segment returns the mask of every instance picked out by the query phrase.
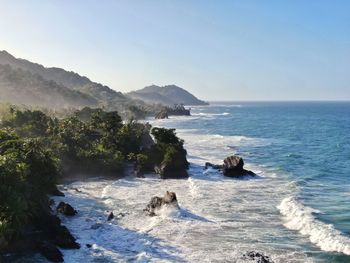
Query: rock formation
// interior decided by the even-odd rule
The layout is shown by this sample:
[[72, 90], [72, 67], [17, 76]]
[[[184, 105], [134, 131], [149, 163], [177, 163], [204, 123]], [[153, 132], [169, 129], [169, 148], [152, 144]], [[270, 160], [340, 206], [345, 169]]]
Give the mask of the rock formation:
[[159, 197], [157, 196], [153, 197], [147, 206], [144, 210], [149, 216], [155, 216], [156, 214], [156, 210], [159, 210], [162, 206], [167, 205], [173, 205], [178, 206], [177, 202], [177, 198], [175, 193], [173, 192], [166, 191], [164, 197]]
[[74, 216], [77, 212], [72, 206], [67, 203], [63, 202], [60, 202], [56, 209], [58, 212], [63, 214], [67, 216]]
[[233, 155], [226, 158], [224, 160], [222, 165], [218, 165], [210, 163], [209, 162], [205, 163], [205, 169], [209, 169], [207, 168], [211, 167], [214, 169], [222, 170], [223, 174], [224, 175], [230, 177], [239, 177], [248, 175], [253, 176], [257, 175], [254, 172], [244, 169], [244, 162], [242, 158], [237, 155]]

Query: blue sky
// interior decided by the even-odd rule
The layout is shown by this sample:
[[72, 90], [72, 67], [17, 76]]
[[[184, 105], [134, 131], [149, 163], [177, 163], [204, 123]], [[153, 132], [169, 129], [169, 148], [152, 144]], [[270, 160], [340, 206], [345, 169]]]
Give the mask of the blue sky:
[[263, 0], [220, 1], [186, 0], [170, 1], [166, 0], [84, 1], [53, 0], [29, 1], [3, 0], [0, 4], [0, 50], [6, 50], [14, 55], [49, 66], [56, 66], [71, 70], [123, 92], [138, 89], [151, 84], [165, 85], [176, 84], [192, 92], [199, 97], [208, 100], [350, 100], [350, 1], [330, 0], [299, 0], [281, 1]]

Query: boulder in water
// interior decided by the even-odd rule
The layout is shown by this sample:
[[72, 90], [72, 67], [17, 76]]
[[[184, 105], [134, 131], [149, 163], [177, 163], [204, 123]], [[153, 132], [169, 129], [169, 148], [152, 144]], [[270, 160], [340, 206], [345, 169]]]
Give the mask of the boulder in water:
[[64, 202], [60, 202], [56, 209], [59, 212], [67, 216], [74, 216], [77, 212], [72, 206], [67, 203]]
[[178, 206], [177, 202], [177, 198], [175, 192], [172, 192], [166, 191], [164, 197], [159, 197], [157, 196], [153, 197], [147, 206], [144, 210], [150, 216], [155, 216], [156, 214], [155, 212], [163, 206], [166, 205], [174, 205]]
[[232, 155], [234, 156], [230, 156], [224, 159], [223, 172], [223, 173], [225, 176], [234, 177], [238, 177], [247, 175], [254, 176], [255, 176], [255, 173], [251, 171], [247, 170], [246, 170], [243, 168], [244, 164], [244, 162], [242, 158], [236, 155]]
[[264, 255], [264, 254], [258, 252], [250, 251], [244, 255], [244, 258], [251, 260], [253, 260], [257, 263], [273, 263], [273, 262], [269, 257]]
[[114, 218], [114, 216], [113, 212], [109, 212], [111, 213], [109, 214], [107, 220], [110, 221]]
[[228, 157], [224, 159], [224, 164], [222, 165], [218, 165], [207, 162], [205, 164], [205, 169], [209, 169], [207, 168], [211, 167], [214, 169], [222, 170], [223, 174], [224, 175], [230, 177], [238, 177], [248, 175], [253, 176], [257, 175], [254, 172], [244, 169], [244, 162], [242, 158], [237, 155], [233, 155]]

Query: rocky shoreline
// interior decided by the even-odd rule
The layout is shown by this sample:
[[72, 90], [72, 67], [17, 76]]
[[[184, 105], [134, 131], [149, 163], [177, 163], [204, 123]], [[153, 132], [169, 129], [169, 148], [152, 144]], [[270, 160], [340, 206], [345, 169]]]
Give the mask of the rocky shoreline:
[[[67, 227], [63, 225], [59, 216], [68, 217], [74, 217], [78, 212], [71, 205], [63, 201], [55, 205], [53, 199], [50, 199], [51, 205], [50, 213], [40, 215], [35, 222], [24, 230], [23, 237], [10, 246], [11, 248], [4, 252], [0, 262], [10, 262], [16, 258], [39, 253], [52, 262], [64, 262], [63, 254], [59, 249], [80, 249], [81, 245], [76, 242], [76, 238], [70, 232]], [[189, 166], [186, 157], [186, 150], [182, 149], [183, 142], [176, 140], [180, 148], [175, 154], [173, 158], [154, 166], [153, 173], [159, 174], [162, 179], [174, 178], [179, 179], [188, 177], [187, 170]], [[212, 168], [221, 171], [224, 176], [233, 177], [237, 178], [245, 175], [255, 176], [255, 173], [244, 169], [244, 160], [240, 157], [235, 155], [227, 157], [223, 160], [223, 164], [217, 164], [205, 163], [204, 169]], [[176, 193], [167, 191], [164, 197], [153, 197], [144, 210], [148, 216], [156, 216], [158, 210], [163, 206], [174, 205], [178, 207]], [[118, 176], [121, 178], [126, 175], [133, 174], [142, 178], [144, 172], [152, 170], [142, 169], [136, 161], [132, 172], [129, 168], [128, 172]], [[256, 259], [256, 262], [272, 262], [261, 253], [251, 252], [246, 255], [247, 258]], [[80, 176], [70, 176], [61, 180], [66, 184], [75, 180], [80, 180], [85, 179]], [[51, 191], [52, 196], [58, 196], [64, 198], [64, 194], [56, 188]], [[113, 212], [109, 212], [108, 217], [105, 218], [107, 222], [113, 220], [114, 216]], [[151, 151], [154, 144], [147, 149]], [[165, 132], [161, 128], [159, 132]], [[74, 189], [79, 193], [80, 189]], [[89, 248], [90, 244], [84, 244]], [[163, 135], [157, 134], [159, 138]], [[119, 179], [114, 176], [114, 180]]]
[[[58, 215], [60, 213], [66, 216], [74, 216], [77, 212], [68, 204], [61, 202], [55, 210], [51, 209], [51, 212], [38, 216], [34, 222], [23, 230], [22, 237], [11, 244], [8, 249], [2, 252], [2, 256], [0, 262], [13, 262], [15, 259], [22, 258], [39, 253], [50, 261], [53, 262], [63, 262], [64, 260], [63, 255], [59, 248], [64, 249], [80, 249], [80, 244], [77, 243], [75, 237], [71, 233], [66, 226], [62, 225], [61, 220]], [[56, 188], [56, 196], [63, 196], [65, 195]], [[51, 207], [54, 207], [54, 202], [51, 198]]]

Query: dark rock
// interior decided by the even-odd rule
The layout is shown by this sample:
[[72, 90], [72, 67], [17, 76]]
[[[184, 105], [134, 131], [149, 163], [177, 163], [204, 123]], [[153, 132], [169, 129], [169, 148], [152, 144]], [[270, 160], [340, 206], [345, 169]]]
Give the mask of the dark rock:
[[61, 224], [61, 221], [57, 216], [53, 215], [44, 215], [40, 217], [36, 223], [37, 225], [45, 235], [46, 239], [62, 248], [73, 249], [78, 249], [81, 247], [80, 246], [67, 228]]
[[74, 216], [77, 212], [72, 206], [67, 203], [64, 202], [60, 202], [56, 209], [59, 212], [67, 216]]
[[111, 213], [109, 214], [107, 220], [109, 221], [113, 219], [114, 217], [114, 216], [113, 212], [109, 212]]
[[69, 249], [79, 249], [80, 247], [80, 246], [76, 241], [76, 240], [72, 235], [67, 228], [67, 227], [61, 225], [55, 229], [56, 234], [53, 240], [55, 244], [62, 248]]
[[93, 246], [90, 244], [86, 244], [87, 249], [88, 248], [91, 248]]
[[49, 193], [50, 195], [57, 196], [63, 196], [63, 197], [65, 196], [63, 192], [60, 191], [57, 187], [56, 185]]
[[30, 224], [23, 226], [21, 233], [21, 237], [12, 241], [4, 251], [0, 251], [0, 256], [3, 252], [10, 255], [10, 263], [13, 254], [14, 256], [26, 255], [30, 255], [34, 253], [40, 253], [52, 262], [63, 262], [63, 257], [61, 252], [55, 246], [60, 246], [61, 248], [74, 249], [80, 248], [80, 245], [76, 241], [67, 228], [61, 224], [61, 221], [57, 215], [53, 215], [48, 211], [43, 211], [42, 213], [34, 218]]
[[43, 242], [38, 246], [39, 251], [44, 257], [53, 262], [63, 262], [63, 255], [59, 249], [54, 245], [51, 243], [47, 242]]
[[255, 176], [255, 173], [251, 171], [247, 170], [246, 170], [243, 168], [244, 164], [244, 162], [242, 158], [236, 155], [234, 155], [224, 159], [224, 163], [222, 167], [223, 169], [223, 173], [225, 176], [234, 177], [238, 177], [248, 175]]
[[168, 114], [166, 110], [164, 110], [156, 114], [155, 119], [167, 119], [168, 118]]
[[186, 109], [183, 104], [174, 104], [174, 106], [172, 107], [167, 107], [167, 114], [170, 116], [174, 115], [175, 116], [188, 116], [192, 115], [190, 113], [191, 109]]
[[209, 162], [206, 162], [205, 165], [205, 169], [208, 169], [210, 167], [214, 169], [221, 170], [223, 167], [223, 165], [219, 165], [213, 164]]
[[166, 192], [163, 198], [157, 196], [153, 197], [147, 206], [144, 210], [150, 216], [154, 216], [156, 215], [155, 211], [158, 209], [160, 209], [163, 205], [167, 205], [172, 204], [178, 206], [177, 201], [176, 193], [167, 191]]
[[251, 251], [247, 253], [243, 256], [243, 257], [247, 259], [253, 260], [257, 263], [273, 263], [273, 262], [269, 257], [264, 255], [264, 254], [257, 252]]
[[188, 178], [187, 168], [183, 167], [175, 167], [172, 165], [164, 162], [160, 165], [155, 167], [154, 169], [157, 174], [159, 174], [162, 179], [175, 179]]
[[227, 169], [231, 169], [242, 170], [244, 165], [244, 162], [242, 158], [236, 155], [232, 155], [234, 156], [230, 156], [224, 159], [224, 168]]

